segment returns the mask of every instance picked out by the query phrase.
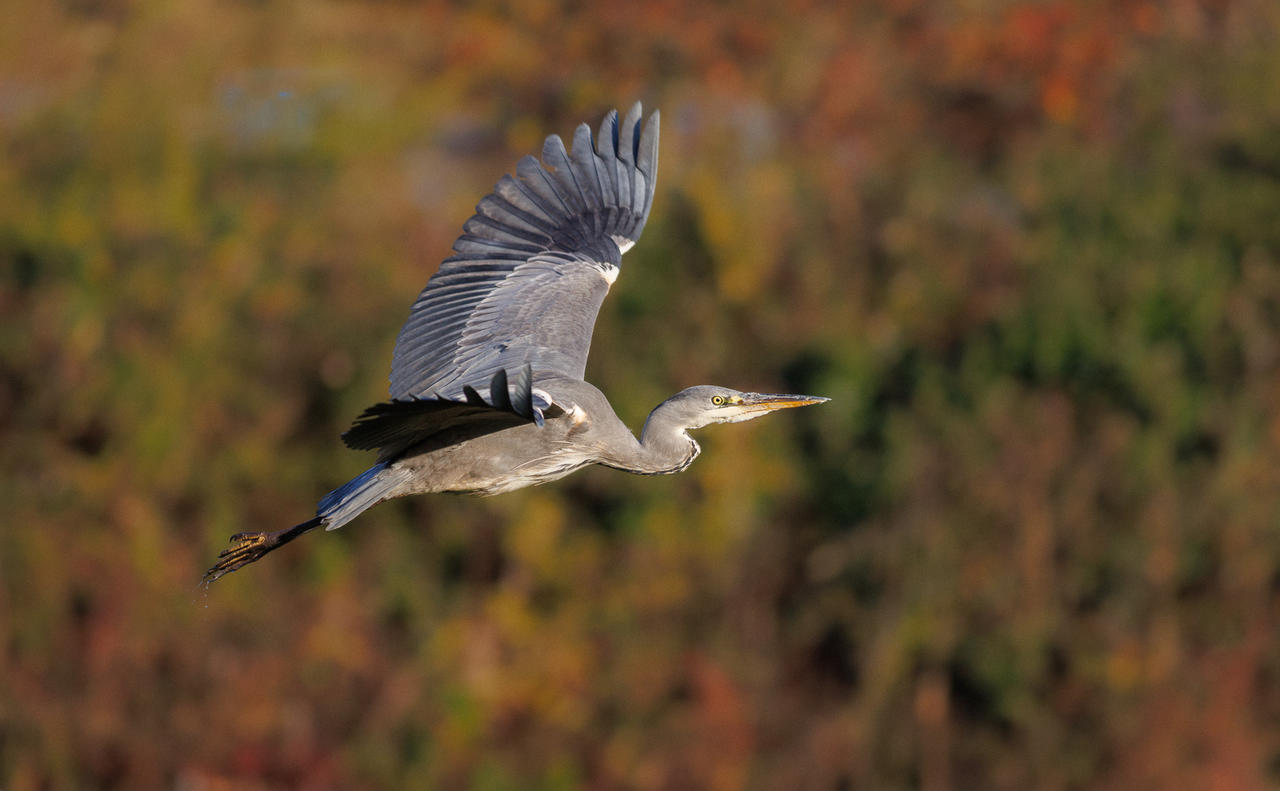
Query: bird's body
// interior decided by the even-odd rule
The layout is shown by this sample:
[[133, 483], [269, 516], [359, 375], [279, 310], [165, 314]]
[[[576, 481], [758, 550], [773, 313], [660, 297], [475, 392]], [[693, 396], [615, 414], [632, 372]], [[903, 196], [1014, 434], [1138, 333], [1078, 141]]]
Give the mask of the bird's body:
[[493, 495], [556, 480], [590, 464], [618, 467], [630, 464], [630, 471], [657, 474], [680, 471], [698, 454], [698, 446], [688, 434], [636, 438], [609, 407], [607, 399], [597, 388], [583, 381], [555, 378], [542, 384], [555, 403], [562, 405], [563, 414], [545, 419], [543, 426], [529, 423], [443, 445], [408, 449], [403, 456], [388, 464], [388, 475], [404, 480], [388, 493], [388, 497], [445, 492]]
[[827, 398], [749, 393], [716, 386], [689, 387], [655, 407], [638, 438], [614, 412], [603, 392], [582, 379], [596, 314], [620, 271], [622, 254], [638, 240], [652, 204], [657, 167], [658, 115], [655, 111], [642, 130], [638, 102], [620, 125], [616, 113], [607, 115], [596, 138], [585, 124], [577, 129], [570, 152], [555, 134], [546, 140], [541, 163], [528, 156], [480, 202], [449, 257], [416, 300], [399, 337], [391, 365], [391, 400], [369, 408], [343, 437], [350, 448], [379, 450], [374, 466], [321, 499], [314, 518], [279, 533], [240, 533], [205, 576], [209, 582], [252, 561], [317, 526], [335, 530], [379, 502], [401, 496], [447, 492], [493, 495], [560, 478], [593, 463], [645, 475], [683, 471], [700, 452], [689, 431], [714, 422], [740, 422], [777, 409], [819, 403]]

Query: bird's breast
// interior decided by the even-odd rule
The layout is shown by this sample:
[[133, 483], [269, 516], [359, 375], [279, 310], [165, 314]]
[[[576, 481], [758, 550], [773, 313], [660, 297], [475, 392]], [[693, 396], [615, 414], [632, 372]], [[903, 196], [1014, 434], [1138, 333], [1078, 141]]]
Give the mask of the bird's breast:
[[530, 425], [504, 430], [425, 453], [404, 457], [395, 464], [412, 470], [412, 493], [448, 492], [493, 495], [555, 480], [596, 461], [588, 446], [569, 439], [576, 423], [571, 412], [560, 418], [550, 419], [541, 427]]

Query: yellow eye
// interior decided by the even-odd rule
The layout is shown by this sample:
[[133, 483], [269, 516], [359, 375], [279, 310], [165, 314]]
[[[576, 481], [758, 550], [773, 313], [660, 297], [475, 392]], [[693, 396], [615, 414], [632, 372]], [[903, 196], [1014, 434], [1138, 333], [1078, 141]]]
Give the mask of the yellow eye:
[[721, 395], [716, 395], [711, 398], [712, 404], [718, 406], [724, 405], [726, 402], [726, 398]]

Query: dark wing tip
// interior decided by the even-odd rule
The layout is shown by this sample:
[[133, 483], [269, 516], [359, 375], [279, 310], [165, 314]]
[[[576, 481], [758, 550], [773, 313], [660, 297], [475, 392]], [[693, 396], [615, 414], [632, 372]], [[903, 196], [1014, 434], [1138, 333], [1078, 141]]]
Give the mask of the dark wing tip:
[[526, 364], [521, 370], [517, 377], [513, 391], [513, 410], [522, 415], [528, 417], [533, 417], [533, 410], [531, 386], [532, 382], [532, 370], [530, 365]]
[[490, 385], [490, 402], [493, 407], [505, 411], [514, 411], [508, 389], [508, 378], [505, 369], [499, 368], [493, 375]]

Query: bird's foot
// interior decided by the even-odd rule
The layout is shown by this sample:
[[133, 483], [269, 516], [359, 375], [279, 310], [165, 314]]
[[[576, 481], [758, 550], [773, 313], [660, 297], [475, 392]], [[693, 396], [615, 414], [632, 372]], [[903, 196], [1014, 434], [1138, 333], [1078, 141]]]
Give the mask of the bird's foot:
[[322, 518], [318, 516], [288, 529], [275, 532], [247, 532], [234, 535], [230, 539], [232, 545], [220, 553], [216, 562], [203, 576], [203, 584], [208, 585], [222, 576], [257, 560], [268, 553], [291, 541], [301, 535], [323, 524]]
[[271, 540], [273, 534], [257, 532], [259, 533], [239, 533], [230, 538], [232, 545], [220, 553], [214, 565], [204, 573], [203, 582], [208, 585], [222, 576], [258, 559], [276, 546]]

